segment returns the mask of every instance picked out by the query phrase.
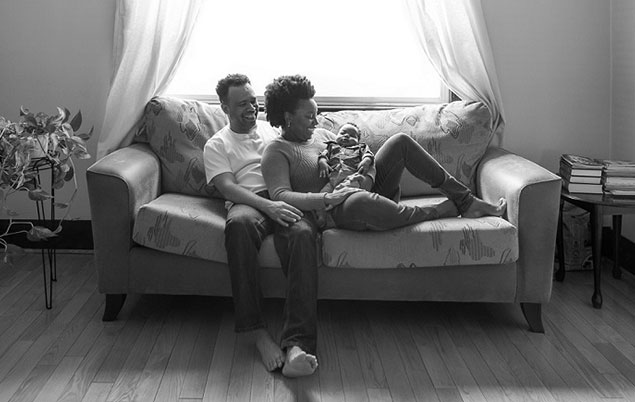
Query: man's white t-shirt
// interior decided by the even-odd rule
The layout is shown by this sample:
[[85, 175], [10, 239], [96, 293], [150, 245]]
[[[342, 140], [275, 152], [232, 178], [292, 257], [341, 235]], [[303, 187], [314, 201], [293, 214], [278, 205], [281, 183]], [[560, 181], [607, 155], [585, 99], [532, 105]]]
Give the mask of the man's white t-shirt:
[[239, 185], [255, 193], [267, 189], [261, 170], [261, 160], [265, 147], [273, 140], [279, 136], [279, 131], [266, 122], [258, 119], [255, 126], [249, 133], [242, 134], [232, 131], [228, 125], [223, 128], [211, 137], [204, 146], [204, 162], [207, 182], [211, 183], [213, 178], [223, 173], [233, 173]]

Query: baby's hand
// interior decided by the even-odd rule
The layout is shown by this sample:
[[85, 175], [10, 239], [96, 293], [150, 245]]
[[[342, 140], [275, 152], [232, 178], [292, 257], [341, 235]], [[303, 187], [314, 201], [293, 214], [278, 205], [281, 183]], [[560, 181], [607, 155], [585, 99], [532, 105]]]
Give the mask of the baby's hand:
[[362, 175], [364, 175], [368, 173], [373, 162], [373, 159], [369, 157], [364, 157], [360, 163], [358, 164], [358, 168], [357, 172]]
[[325, 158], [321, 158], [318, 160], [319, 170], [319, 177], [324, 178], [328, 178], [330, 173], [332, 169], [328, 164]]

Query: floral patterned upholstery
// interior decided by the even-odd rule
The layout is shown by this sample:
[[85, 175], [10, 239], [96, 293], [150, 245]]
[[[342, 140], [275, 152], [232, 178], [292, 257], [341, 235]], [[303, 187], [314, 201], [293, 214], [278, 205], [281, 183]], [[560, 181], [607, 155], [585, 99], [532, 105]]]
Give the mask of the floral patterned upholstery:
[[213, 186], [206, 183], [203, 159], [203, 148], [206, 141], [216, 132], [228, 123], [227, 117], [219, 106], [214, 106], [193, 100], [164, 97], [156, 97], [149, 101], [145, 108], [141, 133], [137, 140], [148, 142], [152, 149], [158, 156], [161, 162], [161, 180], [163, 192], [172, 192], [184, 194], [219, 197]]

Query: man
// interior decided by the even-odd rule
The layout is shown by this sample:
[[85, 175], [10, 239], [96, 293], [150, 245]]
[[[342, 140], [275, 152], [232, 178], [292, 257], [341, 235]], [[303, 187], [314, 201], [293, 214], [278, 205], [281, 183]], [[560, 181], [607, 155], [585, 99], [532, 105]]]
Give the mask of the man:
[[[240, 74], [231, 74], [219, 81], [216, 90], [220, 100], [222, 110], [228, 115], [229, 124], [209, 139], [204, 148], [205, 169], [207, 178], [226, 199], [227, 215], [225, 231], [225, 245], [228, 258], [236, 319], [235, 330], [255, 344], [267, 369], [271, 371], [281, 367], [284, 375], [294, 377], [312, 374], [318, 365], [314, 355], [316, 338], [317, 260], [315, 245], [316, 233], [310, 232], [310, 226], [302, 225], [302, 211], [284, 202], [270, 200], [261, 171], [261, 158], [266, 145], [280, 134], [266, 122], [257, 119], [259, 104], [248, 77]], [[264, 237], [275, 232], [275, 246], [288, 282], [280, 346], [272, 339], [262, 314], [262, 296], [260, 284], [260, 266], [258, 262], [258, 253]]]

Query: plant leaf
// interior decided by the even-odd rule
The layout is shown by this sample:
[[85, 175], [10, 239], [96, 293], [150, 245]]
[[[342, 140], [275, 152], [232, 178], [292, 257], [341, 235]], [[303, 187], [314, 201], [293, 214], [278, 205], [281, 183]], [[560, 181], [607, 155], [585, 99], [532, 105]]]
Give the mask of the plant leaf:
[[43, 201], [52, 198], [50, 194], [45, 191], [41, 189], [35, 189], [33, 190], [29, 190], [28, 192], [28, 198], [34, 201]]
[[70, 204], [68, 203], [59, 202], [55, 202], [54, 205], [56, 207], [62, 209], [68, 208]]
[[77, 112], [77, 113], [73, 118], [70, 123], [70, 124], [74, 131], [78, 131], [81, 126], [82, 122], [82, 117], [81, 110]]
[[57, 235], [47, 228], [39, 226], [34, 226], [27, 232], [26, 236], [28, 240], [33, 241], [37, 241], [46, 240], [52, 237], [56, 237]]

